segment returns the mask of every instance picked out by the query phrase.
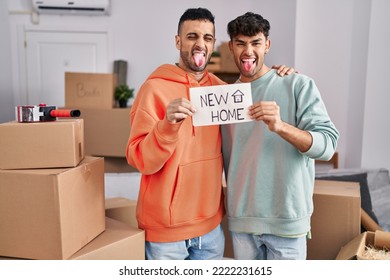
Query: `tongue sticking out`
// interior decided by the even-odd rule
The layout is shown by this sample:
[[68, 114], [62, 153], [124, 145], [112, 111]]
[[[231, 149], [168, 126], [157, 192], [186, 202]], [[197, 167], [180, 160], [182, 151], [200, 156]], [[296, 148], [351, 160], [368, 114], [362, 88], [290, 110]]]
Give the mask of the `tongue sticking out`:
[[196, 53], [195, 55], [194, 53], [194, 59], [195, 63], [198, 67], [202, 67], [205, 63], [205, 59], [204, 55], [200, 53]]
[[246, 60], [243, 62], [245, 71], [249, 72], [251, 70], [254, 65], [253, 60]]

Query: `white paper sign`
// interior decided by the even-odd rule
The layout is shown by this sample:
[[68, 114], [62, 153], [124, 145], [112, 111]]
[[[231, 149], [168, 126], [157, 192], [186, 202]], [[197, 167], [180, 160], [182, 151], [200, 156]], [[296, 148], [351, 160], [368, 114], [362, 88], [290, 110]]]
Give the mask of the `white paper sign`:
[[250, 83], [239, 83], [233, 84], [216, 86], [200, 87], [190, 88], [190, 96], [191, 102], [196, 109], [197, 110], [192, 117], [194, 127], [195, 126], [216, 125], [252, 121], [248, 115], [248, 108], [252, 103], [252, 96]]

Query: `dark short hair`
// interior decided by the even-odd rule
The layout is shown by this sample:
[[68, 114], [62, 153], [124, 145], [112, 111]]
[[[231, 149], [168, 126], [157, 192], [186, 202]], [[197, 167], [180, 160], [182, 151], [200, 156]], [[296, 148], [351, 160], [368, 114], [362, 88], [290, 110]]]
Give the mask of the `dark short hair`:
[[231, 40], [238, 35], [251, 36], [261, 33], [268, 39], [269, 34], [270, 26], [269, 22], [260, 15], [250, 12], [244, 14], [229, 22], [227, 26], [227, 32]]
[[210, 21], [214, 26], [214, 21], [215, 17], [214, 16], [208, 9], [204, 8], [191, 8], [186, 10], [180, 18], [178, 25], [178, 33], [179, 35], [180, 31], [182, 25], [184, 21], [191, 20], [201, 20]]

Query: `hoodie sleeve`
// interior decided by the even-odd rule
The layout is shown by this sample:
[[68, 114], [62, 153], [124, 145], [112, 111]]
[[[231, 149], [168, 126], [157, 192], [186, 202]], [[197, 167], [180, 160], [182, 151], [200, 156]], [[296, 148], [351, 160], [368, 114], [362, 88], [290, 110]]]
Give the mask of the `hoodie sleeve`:
[[178, 135], [181, 123], [173, 124], [169, 123], [165, 118], [165, 105], [158, 101], [156, 97], [151, 90], [141, 87], [130, 113], [130, 123], [131, 129], [126, 151], [126, 156], [128, 163], [136, 168], [143, 174], [152, 174], [159, 171], [169, 159], [175, 150], [178, 138]]
[[339, 133], [329, 116], [319, 91], [312, 79], [305, 80], [305, 82], [299, 92], [297, 100], [298, 104], [297, 119], [298, 123], [298, 127], [309, 132], [312, 136], [313, 142], [309, 150], [304, 153], [306, 155], [311, 158], [318, 160], [329, 160], [333, 155], [336, 149], [339, 136]]

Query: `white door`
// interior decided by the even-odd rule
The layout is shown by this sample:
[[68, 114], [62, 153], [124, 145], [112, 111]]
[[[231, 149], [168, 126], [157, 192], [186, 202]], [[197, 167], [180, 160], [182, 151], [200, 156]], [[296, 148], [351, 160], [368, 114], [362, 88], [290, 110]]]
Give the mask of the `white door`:
[[28, 104], [20, 104], [23, 105], [36, 105], [42, 103], [59, 107], [65, 106], [64, 78], [64, 72], [91, 72], [104, 73], [113, 72], [108, 70], [108, 35], [106, 31], [81, 32], [58, 30], [25, 30], [25, 36], [26, 44], [25, 48], [26, 54], [26, 100]]

